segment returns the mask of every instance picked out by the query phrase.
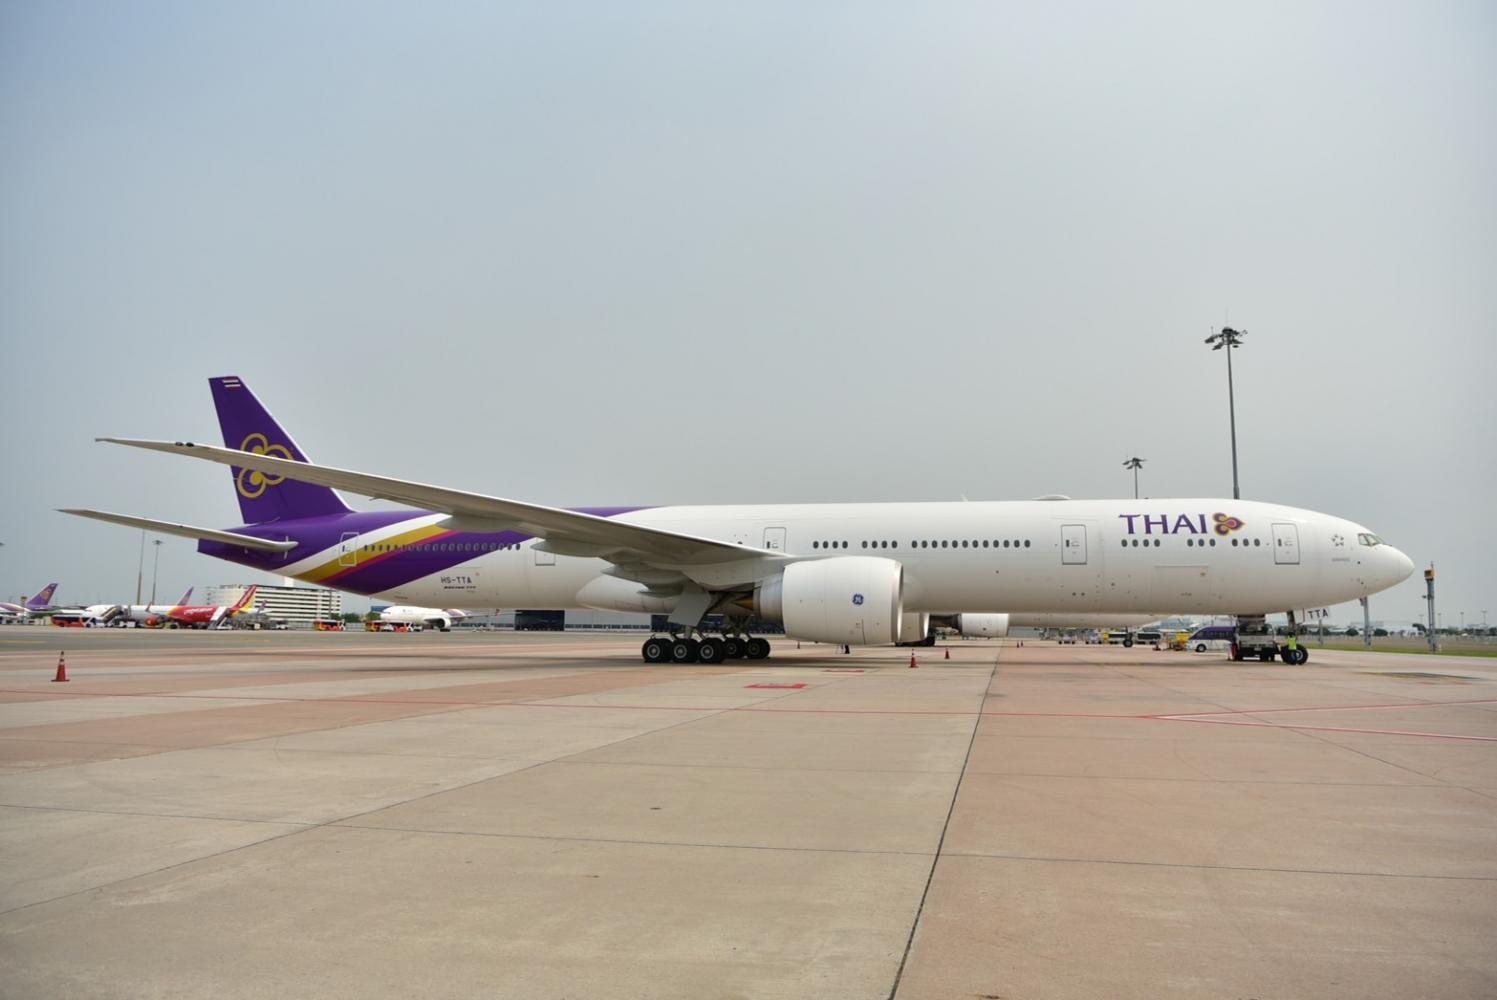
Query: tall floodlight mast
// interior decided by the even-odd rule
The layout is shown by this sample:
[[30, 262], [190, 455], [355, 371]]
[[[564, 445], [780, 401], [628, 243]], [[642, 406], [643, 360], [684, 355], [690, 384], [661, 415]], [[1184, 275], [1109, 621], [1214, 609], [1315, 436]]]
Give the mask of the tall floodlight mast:
[[1137, 457], [1132, 457], [1124, 462], [1122, 466], [1133, 470], [1135, 493], [1135, 499], [1139, 499], [1139, 490], [1138, 473], [1145, 461], [1144, 459]]
[[1235, 400], [1234, 396], [1231, 357], [1233, 351], [1241, 346], [1242, 338], [1248, 331], [1241, 331], [1228, 327], [1223, 327], [1220, 331], [1205, 338], [1205, 343], [1213, 345], [1212, 351], [1226, 349], [1229, 390], [1229, 410], [1233, 480], [1233, 499], [1240, 499], [1240, 490], [1238, 480], [1238, 466], [1235, 433]]

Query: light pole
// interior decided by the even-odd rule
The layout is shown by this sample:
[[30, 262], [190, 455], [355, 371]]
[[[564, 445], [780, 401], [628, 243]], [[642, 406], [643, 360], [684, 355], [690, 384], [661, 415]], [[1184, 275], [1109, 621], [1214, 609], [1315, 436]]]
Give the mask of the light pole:
[[1235, 401], [1233, 385], [1231, 358], [1233, 351], [1241, 346], [1242, 338], [1247, 331], [1240, 331], [1224, 326], [1220, 331], [1205, 338], [1205, 343], [1212, 344], [1212, 351], [1226, 349], [1229, 386], [1229, 411], [1233, 476], [1233, 499], [1240, 499], [1240, 490], [1238, 480], [1238, 467], [1235, 434]]
[[146, 531], [142, 529], [140, 541], [140, 548], [138, 560], [137, 587], [135, 598], [135, 604], [139, 605], [141, 602], [141, 597], [143, 578], [143, 556], [146, 537]]
[[1132, 469], [1133, 473], [1135, 489], [1135, 499], [1139, 499], [1139, 494], [1138, 473], [1145, 461], [1141, 458], [1137, 457], [1132, 457], [1123, 463], [1123, 467]]
[[154, 604], [156, 600], [157, 586], [157, 571], [159, 567], [159, 558], [160, 546], [163, 544], [161, 539], [152, 540], [155, 548], [154, 552], [153, 567], [153, 582], [151, 594], [151, 603]]
[[1426, 629], [1430, 653], [1435, 653], [1439, 651], [1437, 624], [1437, 615], [1435, 599], [1435, 569], [1432, 562], [1424, 572], [1426, 588], [1427, 625]]

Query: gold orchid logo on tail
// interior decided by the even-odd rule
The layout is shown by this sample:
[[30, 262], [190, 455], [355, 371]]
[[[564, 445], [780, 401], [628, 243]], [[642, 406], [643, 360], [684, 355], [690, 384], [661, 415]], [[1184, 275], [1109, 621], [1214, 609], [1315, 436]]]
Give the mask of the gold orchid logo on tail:
[[[285, 477], [248, 469], [241, 469], [236, 478], [236, 487], [240, 495], [251, 500], [262, 495], [268, 487], [277, 485], [283, 482]], [[293, 460], [293, 456], [286, 447], [280, 444], [270, 444], [264, 434], [252, 433], [241, 444], [239, 450], [251, 453]]]

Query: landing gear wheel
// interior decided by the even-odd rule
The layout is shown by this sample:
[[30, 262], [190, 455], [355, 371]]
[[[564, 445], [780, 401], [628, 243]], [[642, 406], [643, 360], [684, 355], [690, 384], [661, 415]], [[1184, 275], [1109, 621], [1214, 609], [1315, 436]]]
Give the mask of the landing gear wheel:
[[671, 655], [671, 645], [668, 639], [651, 638], [644, 643], [642, 649], [642, 656], [645, 662], [655, 664], [667, 662]]
[[745, 644], [745, 655], [748, 659], [757, 660], [767, 658], [770, 653], [770, 645], [766, 640], [756, 637], [751, 637]]
[[713, 664], [722, 662], [726, 657], [726, 643], [722, 638], [710, 637], [700, 642], [698, 652], [699, 662]]
[[678, 639], [671, 643], [670, 652], [670, 660], [675, 663], [689, 663], [697, 661], [699, 653], [699, 644], [695, 640], [685, 639]]
[[733, 636], [723, 637], [724, 655], [724, 659], [739, 659], [745, 656], [744, 642], [738, 638]]
[[1307, 649], [1303, 647], [1298, 647], [1296, 651], [1297, 655], [1296, 665], [1302, 665], [1306, 663], [1310, 657]]
[[1308, 655], [1306, 651], [1297, 648], [1293, 649], [1286, 647], [1281, 652], [1281, 658], [1286, 665], [1299, 665], [1303, 663], [1308, 659]]

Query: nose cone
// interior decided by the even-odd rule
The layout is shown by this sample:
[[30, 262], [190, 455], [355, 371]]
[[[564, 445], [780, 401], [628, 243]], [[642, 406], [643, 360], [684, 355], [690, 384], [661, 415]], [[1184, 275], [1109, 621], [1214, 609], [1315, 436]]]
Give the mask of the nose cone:
[[1398, 583], [1408, 578], [1416, 570], [1412, 561], [1406, 554], [1392, 546], [1388, 546], [1389, 553], [1392, 557], [1391, 561], [1393, 566], [1392, 572], [1393, 578], [1392, 583]]

